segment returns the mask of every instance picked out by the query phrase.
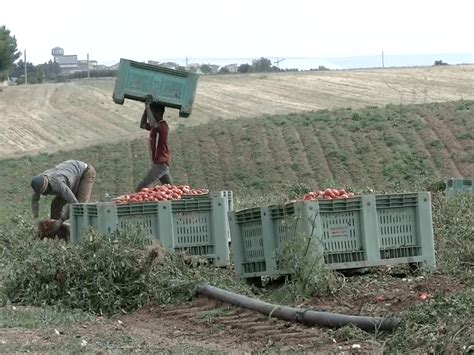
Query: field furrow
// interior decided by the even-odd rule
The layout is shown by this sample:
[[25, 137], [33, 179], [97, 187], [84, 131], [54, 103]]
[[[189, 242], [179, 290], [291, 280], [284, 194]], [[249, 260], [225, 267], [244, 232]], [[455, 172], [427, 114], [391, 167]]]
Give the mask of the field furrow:
[[449, 177], [460, 177], [461, 174], [452, 158], [452, 157], [434, 128], [430, 126], [425, 117], [424, 116], [420, 116], [421, 121], [425, 124], [425, 128], [420, 131], [420, 135], [424, 141], [427, 148], [430, 151], [431, 155], [436, 161], [438, 168], [444, 176]]

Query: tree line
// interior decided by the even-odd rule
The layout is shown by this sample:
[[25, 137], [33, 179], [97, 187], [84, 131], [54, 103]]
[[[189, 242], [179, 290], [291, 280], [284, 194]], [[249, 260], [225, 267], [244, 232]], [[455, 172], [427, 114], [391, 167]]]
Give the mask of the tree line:
[[[263, 57], [254, 60], [250, 63], [246, 63], [242, 64], [237, 67], [237, 72], [242, 74], [251, 73], [265, 73], [285, 71], [298, 71], [298, 69], [281, 69], [277, 66], [273, 65], [270, 59]], [[213, 72], [211, 65], [207, 64], [203, 64], [200, 68], [203, 74], [212, 74]], [[223, 74], [228, 74], [232, 72], [226, 67], [221, 67], [218, 71], [218, 73]]]

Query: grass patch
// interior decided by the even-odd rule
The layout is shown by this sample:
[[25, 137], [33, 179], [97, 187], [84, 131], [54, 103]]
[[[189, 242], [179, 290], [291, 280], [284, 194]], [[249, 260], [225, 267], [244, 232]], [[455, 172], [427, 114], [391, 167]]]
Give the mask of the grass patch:
[[414, 306], [405, 314], [399, 327], [394, 334], [386, 339], [386, 350], [389, 352], [410, 352], [445, 353], [467, 353], [472, 350], [472, 330], [474, 327], [474, 320], [467, 314], [472, 314], [472, 306], [474, 302], [473, 292], [471, 290], [459, 295], [451, 296], [438, 296], [428, 303]]
[[433, 196], [433, 220], [437, 257], [438, 268], [454, 277], [464, 280], [469, 285], [474, 286], [474, 230], [472, 221], [474, 221], [474, 196], [466, 195], [461, 195], [455, 198], [447, 200], [444, 195], [438, 193]]
[[0, 328], [39, 328], [59, 326], [69, 326], [79, 322], [93, 321], [96, 317], [89, 313], [78, 310], [63, 310], [56, 307], [23, 307], [9, 305], [11, 306], [0, 307]]
[[474, 140], [474, 133], [470, 132], [465, 132], [461, 134], [456, 138], [463, 140]]

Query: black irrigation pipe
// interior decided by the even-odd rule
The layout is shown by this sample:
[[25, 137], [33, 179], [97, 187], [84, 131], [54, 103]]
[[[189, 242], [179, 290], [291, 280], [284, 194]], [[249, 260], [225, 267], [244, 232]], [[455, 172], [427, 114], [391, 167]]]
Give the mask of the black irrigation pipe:
[[366, 331], [374, 331], [378, 330], [383, 331], [392, 330], [398, 326], [400, 319], [396, 318], [371, 317], [346, 315], [333, 313], [282, 306], [272, 304], [228, 291], [206, 284], [198, 286], [198, 293], [208, 296], [236, 306], [256, 311], [282, 320], [310, 325], [317, 325], [325, 327], [338, 328], [351, 324]]

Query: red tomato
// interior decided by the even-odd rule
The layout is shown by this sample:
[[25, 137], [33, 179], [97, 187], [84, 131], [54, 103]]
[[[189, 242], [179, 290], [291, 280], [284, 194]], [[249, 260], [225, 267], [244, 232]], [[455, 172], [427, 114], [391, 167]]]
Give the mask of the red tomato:
[[327, 196], [330, 197], [331, 199], [337, 196], [332, 192], [332, 190], [331, 189], [327, 189], [326, 191], [325, 189], [324, 196], [325, 197]]

